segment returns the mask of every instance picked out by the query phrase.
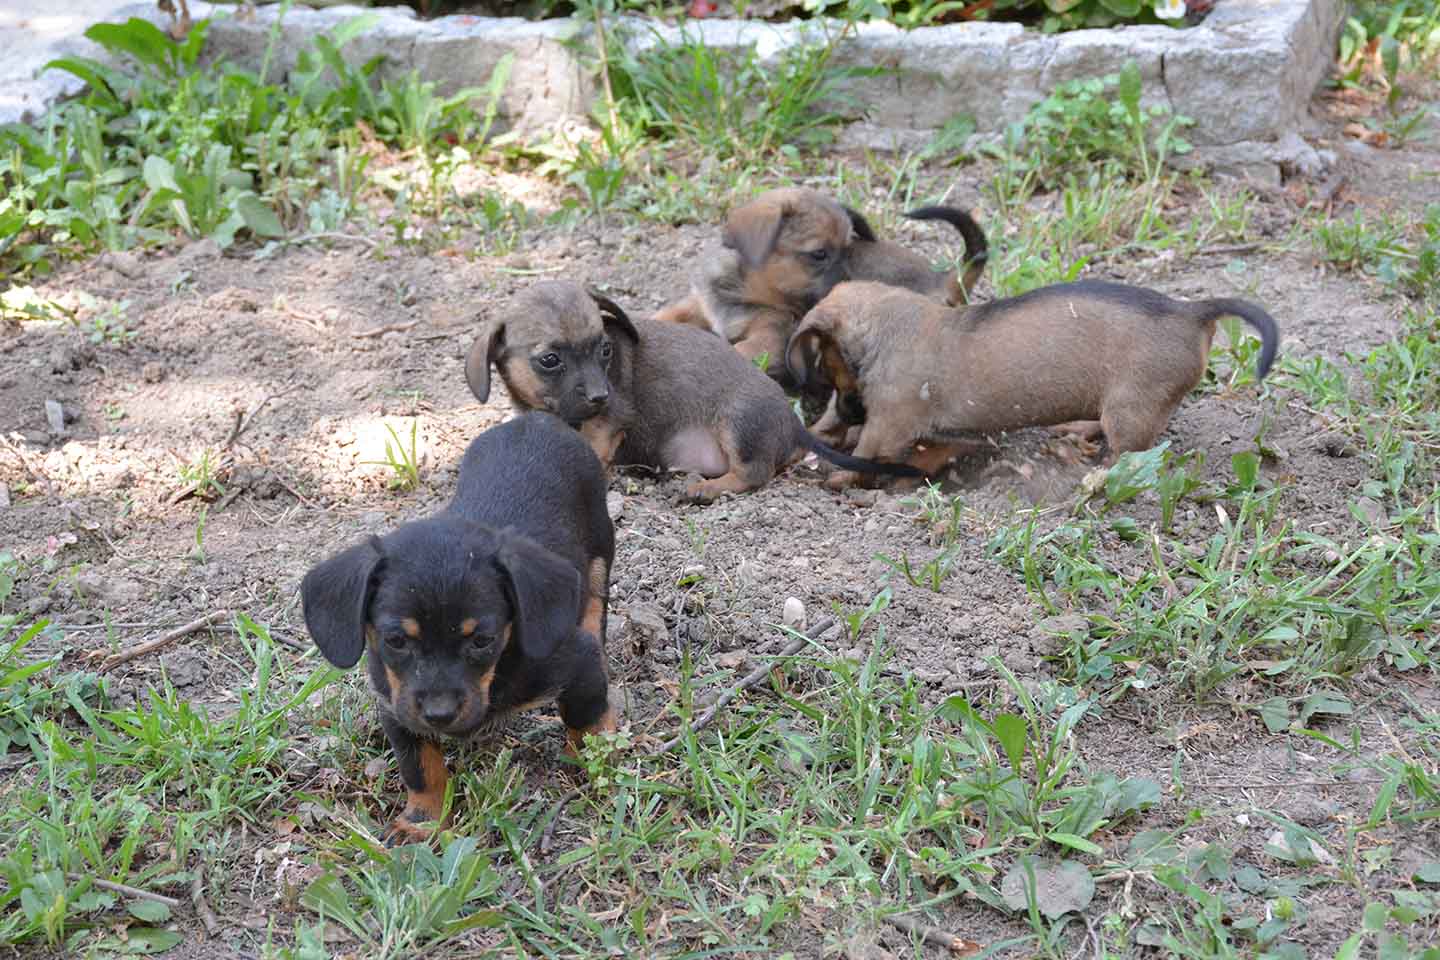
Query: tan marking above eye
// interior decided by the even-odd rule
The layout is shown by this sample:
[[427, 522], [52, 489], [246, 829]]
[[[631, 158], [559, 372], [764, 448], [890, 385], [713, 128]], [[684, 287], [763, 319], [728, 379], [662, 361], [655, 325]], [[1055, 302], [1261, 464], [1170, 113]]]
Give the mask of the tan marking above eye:
[[463, 637], [469, 637], [475, 632], [478, 626], [478, 620], [475, 618], [467, 618], [460, 623], [459, 628], [460, 635]]
[[401, 627], [405, 634], [412, 639], [416, 639], [420, 637], [421, 630], [420, 626], [416, 620], [412, 618], [405, 618], [400, 621]]

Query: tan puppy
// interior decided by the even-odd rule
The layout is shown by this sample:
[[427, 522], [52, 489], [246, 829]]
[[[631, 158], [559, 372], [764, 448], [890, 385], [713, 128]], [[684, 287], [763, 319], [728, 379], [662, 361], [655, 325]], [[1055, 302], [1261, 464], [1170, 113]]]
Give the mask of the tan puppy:
[[958, 228], [966, 243], [966, 262], [959, 275], [933, 272], [927, 259], [895, 243], [878, 239], [864, 217], [824, 194], [808, 188], [792, 187], [771, 190], [729, 213], [722, 235], [722, 248], [706, 258], [691, 275], [691, 295], [660, 310], [655, 319], [709, 329], [730, 341], [747, 360], [768, 355], [767, 373], [784, 380], [783, 349], [798, 320], [840, 281], [865, 280], [905, 287], [954, 304], [964, 303], [982, 272], [988, 255], [984, 233], [966, 211], [944, 207], [925, 207], [905, 214], [915, 220], [943, 220]]
[[605, 465], [636, 465], [700, 475], [687, 491], [694, 500], [707, 501], [727, 492], [742, 492], [763, 485], [810, 449], [852, 471], [917, 476], [918, 471], [900, 464], [870, 464], [827, 447], [804, 430], [779, 385], [715, 336], [690, 327], [647, 320], [633, 321], [616, 304], [566, 281], [539, 282], [516, 297], [502, 314], [484, 324], [466, 362], [466, 379], [480, 402], [488, 401], [491, 365], [498, 370], [517, 406], [551, 411], [580, 430]]
[[[1256, 375], [1263, 378], [1273, 362], [1280, 334], [1274, 321], [1262, 308], [1237, 298], [1182, 302], [1148, 289], [1107, 282], [1085, 281], [1036, 289], [1024, 295], [956, 310], [909, 291], [867, 283], [842, 283], [807, 315], [787, 346], [786, 363], [801, 384], [815, 377], [835, 387], [842, 419], [864, 422], [854, 453], [862, 459], [904, 461], [931, 475], [981, 435], [1032, 426], [1064, 424], [1069, 431], [1107, 439], [1109, 464], [1121, 453], [1147, 449], [1155, 443], [1176, 407], [1203, 376], [1218, 318], [1233, 314], [1257, 329], [1263, 342]], [[840, 470], [826, 481], [836, 490], [859, 480], [857, 474]]]

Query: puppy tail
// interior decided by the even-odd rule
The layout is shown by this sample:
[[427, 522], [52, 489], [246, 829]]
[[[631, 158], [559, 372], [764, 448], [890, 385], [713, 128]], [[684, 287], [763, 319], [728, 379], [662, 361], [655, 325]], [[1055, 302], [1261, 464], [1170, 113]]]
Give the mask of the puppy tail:
[[982, 274], [989, 257], [987, 239], [982, 229], [968, 211], [957, 208], [941, 206], [928, 206], [907, 212], [905, 216], [910, 219], [925, 221], [938, 220], [948, 223], [959, 231], [965, 244], [965, 257], [960, 270], [950, 280], [948, 293], [951, 304], [957, 306], [968, 302], [969, 295]]
[[810, 433], [797, 419], [795, 437], [798, 446], [813, 452], [839, 467], [865, 474], [879, 474], [902, 477], [920, 477], [925, 475], [923, 471], [907, 464], [880, 462], [852, 456], [841, 452], [829, 446]]
[[1261, 339], [1261, 351], [1257, 363], [1257, 380], [1263, 379], [1271, 368], [1277, 353], [1280, 336], [1278, 325], [1266, 311], [1257, 305], [1245, 300], [1229, 298], [1221, 298], [1196, 302], [1202, 311], [1200, 318], [1202, 322], [1212, 322], [1223, 316], [1237, 316], [1257, 331]]

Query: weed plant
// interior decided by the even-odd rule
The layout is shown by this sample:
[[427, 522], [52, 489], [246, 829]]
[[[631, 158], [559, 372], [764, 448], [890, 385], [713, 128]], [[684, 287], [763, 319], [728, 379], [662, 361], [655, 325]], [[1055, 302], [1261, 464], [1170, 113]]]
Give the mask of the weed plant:
[[[242, 232], [264, 240], [306, 229], [334, 229], [353, 213], [367, 163], [360, 146], [360, 130], [421, 157], [432, 195], [444, 185], [443, 153], [436, 146], [452, 139], [478, 145], [487, 137], [510, 64], [502, 61], [487, 87], [463, 90], [442, 99], [413, 72], [377, 85], [378, 58], [356, 67], [343, 58], [342, 49], [374, 21], [366, 14], [303, 49], [286, 85], [271, 82], [269, 66], [284, 20], [277, 21], [258, 73], [225, 62], [208, 69], [199, 66], [209, 21], [200, 21], [180, 44], [145, 20], [95, 25], [85, 33], [124, 64], [119, 68], [76, 55], [54, 61], [47, 67], [68, 72], [86, 83], [86, 95], [53, 110], [34, 128], [17, 124], [0, 129], [0, 180], [8, 188], [0, 206], [0, 264], [11, 270], [47, 272], [56, 255], [163, 242], [174, 236], [207, 237], [226, 247]], [[479, 98], [487, 105], [478, 114], [469, 105]], [[440, 197], [425, 197], [433, 209]]]

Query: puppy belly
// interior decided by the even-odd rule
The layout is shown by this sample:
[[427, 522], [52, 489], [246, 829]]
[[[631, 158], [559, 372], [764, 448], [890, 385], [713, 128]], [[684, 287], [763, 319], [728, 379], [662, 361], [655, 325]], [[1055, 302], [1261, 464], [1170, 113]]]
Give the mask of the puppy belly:
[[708, 429], [701, 427], [691, 427], [680, 430], [665, 441], [661, 449], [662, 466], [667, 470], [702, 474], [706, 478], [726, 474], [730, 468], [729, 460], [713, 434]]

